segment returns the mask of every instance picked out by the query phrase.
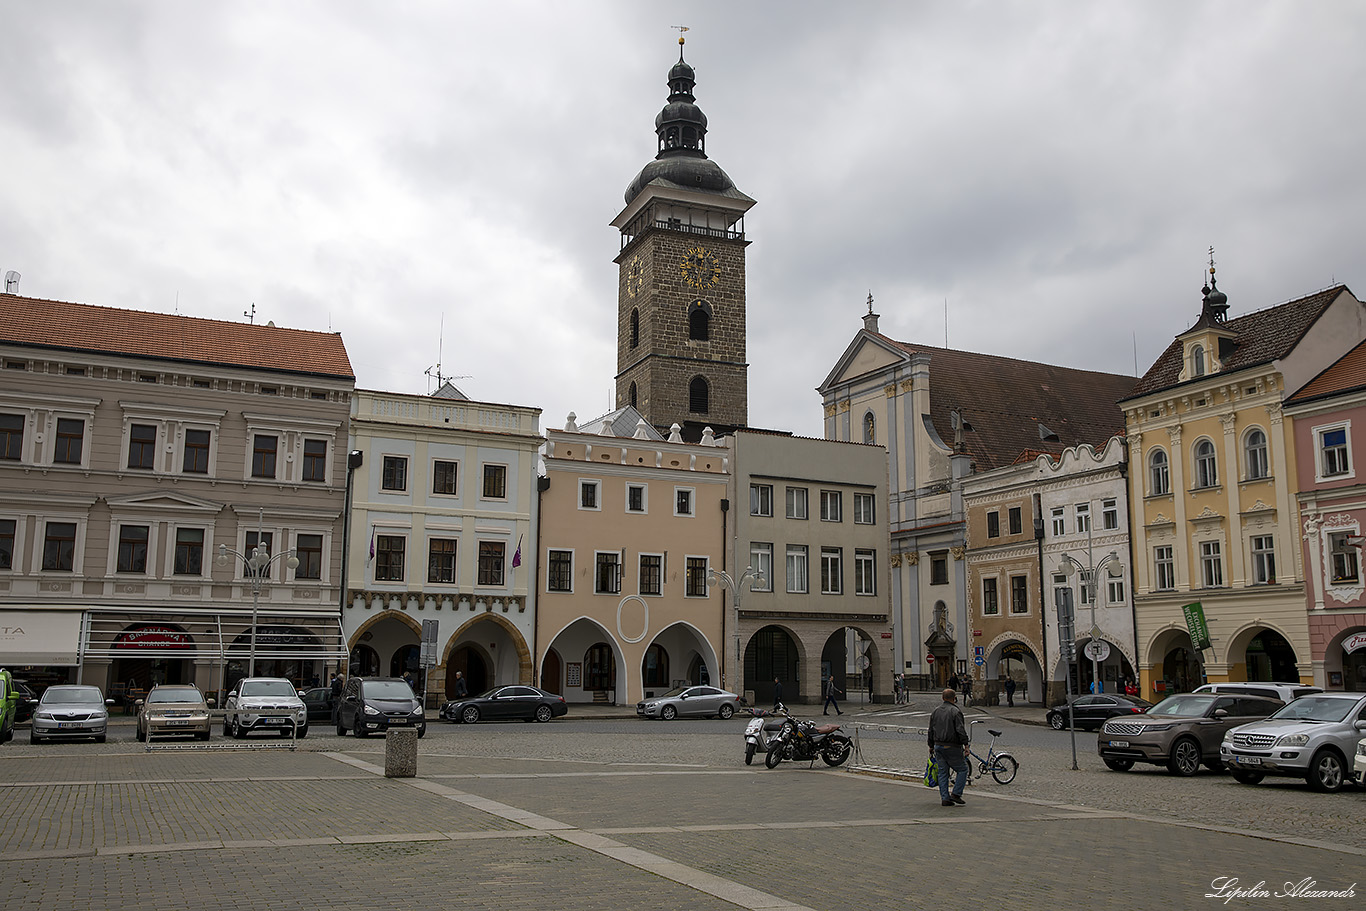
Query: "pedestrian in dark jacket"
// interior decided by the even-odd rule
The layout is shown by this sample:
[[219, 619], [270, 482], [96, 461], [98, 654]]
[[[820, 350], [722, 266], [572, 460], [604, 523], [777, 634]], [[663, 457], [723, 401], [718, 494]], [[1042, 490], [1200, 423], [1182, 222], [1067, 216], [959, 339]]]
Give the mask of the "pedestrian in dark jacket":
[[454, 699], [463, 699], [467, 697], [468, 693], [468, 688], [462, 672], [457, 671], [455, 683], [454, 694]]
[[837, 687], [833, 672], [827, 679], [825, 693], [826, 698], [823, 713], [828, 715], [828, 708], [833, 704], [837, 711], [837, 714], [842, 714], [837, 701], [837, 695], [842, 695], [844, 692]]
[[782, 701], [783, 693], [783, 688], [779, 679], [775, 676], [774, 683], [774, 710], [777, 711]]
[[1013, 707], [1014, 705], [1014, 696], [1016, 689], [1016, 683], [1013, 677], [1007, 677], [1005, 684], [1005, 694], [1006, 692], [1008, 706]]
[[331, 677], [329, 701], [330, 702], [333, 724], [336, 724], [343, 687], [343, 681], [337, 673], [333, 673]]
[[[943, 703], [932, 713], [928, 728], [928, 742], [932, 758], [936, 764], [942, 806], [965, 805], [962, 795], [968, 771], [964, 750], [970, 741], [963, 715], [956, 703], [956, 692], [951, 687], [943, 691]], [[956, 773], [951, 794], [948, 773], [951, 768]]]

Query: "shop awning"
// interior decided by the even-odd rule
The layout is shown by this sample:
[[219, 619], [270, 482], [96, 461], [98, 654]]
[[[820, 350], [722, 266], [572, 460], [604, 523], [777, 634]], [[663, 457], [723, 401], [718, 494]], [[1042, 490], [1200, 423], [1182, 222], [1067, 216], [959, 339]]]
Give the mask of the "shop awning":
[[7, 609], [0, 612], [0, 666], [9, 667], [42, 666], [76, 666], [80, 664], [81, 629], [83, 612], [79, 610], [61, 611]]

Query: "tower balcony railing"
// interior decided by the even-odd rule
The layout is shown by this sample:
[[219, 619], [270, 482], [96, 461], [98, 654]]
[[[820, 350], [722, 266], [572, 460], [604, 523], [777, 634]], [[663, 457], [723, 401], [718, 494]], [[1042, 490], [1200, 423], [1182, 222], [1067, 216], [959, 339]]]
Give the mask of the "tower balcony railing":
[[730, 227], [717, 227], [688, 223], [679, 219], [663, 218], [641, 218], [632, 223], [621, 235], [621, 250], [625, 250], [639, 237], [651, 230], [663, 230], [725, 240], [744, 240], [743, 219]]

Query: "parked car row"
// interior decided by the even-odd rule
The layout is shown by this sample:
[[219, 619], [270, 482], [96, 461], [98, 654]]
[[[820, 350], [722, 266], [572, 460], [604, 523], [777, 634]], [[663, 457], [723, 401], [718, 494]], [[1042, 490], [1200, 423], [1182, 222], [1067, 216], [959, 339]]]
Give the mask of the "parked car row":
[[[1127, 771], [1137, 763], [1164, 764], [1172, 774], [1193, 776], [1202, 765], [1217, 771], [1229, 770], [1237, 782], [1256, 785], [1268, 776], [1303, 777], [1312, 789], [1333, 793], [1355, 780], [1366, 786], [1366, 694], [1334, 692], [1293, 684], [1226, 683], [1204, 685], [1193, 692], [1171, 696], [1152, 707], [1119, 695], [1082, 697], [1072, 703], [1077, 726], [1100, 726], [1097, 754], [1113, 771]], [[1049, 723], [1056, 728], [1065, 726], [1066, 706], [1056, 706], [1049, 711]]]

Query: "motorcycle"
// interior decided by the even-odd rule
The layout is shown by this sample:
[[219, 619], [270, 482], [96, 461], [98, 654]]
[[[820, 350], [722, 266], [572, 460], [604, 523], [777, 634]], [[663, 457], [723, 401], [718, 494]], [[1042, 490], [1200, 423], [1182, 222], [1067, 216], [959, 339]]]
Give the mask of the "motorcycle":
[[775, 739], [770, 743], [765, 759], [766, 768], [772, 769], [785, 759], [792, 761], [815, 761], [818, 757], [827, 765], [833, 767], [843, 764], [849, 757], [852, 751], [852, 743], [849, 737], [840, 733], [841, 726], [837, 724], [818, 725], [814, 722], [792, 718], [784, 709], [782, 713], [785, 719]]
[[772, 712], [762, 709], [749, 708], [749, 713], [752, 717], [744, 732], [745, 746], [745, 765], [751, 765], [756, 753], [767, 754], [786, 724], [785, 710], [780, 703]]

